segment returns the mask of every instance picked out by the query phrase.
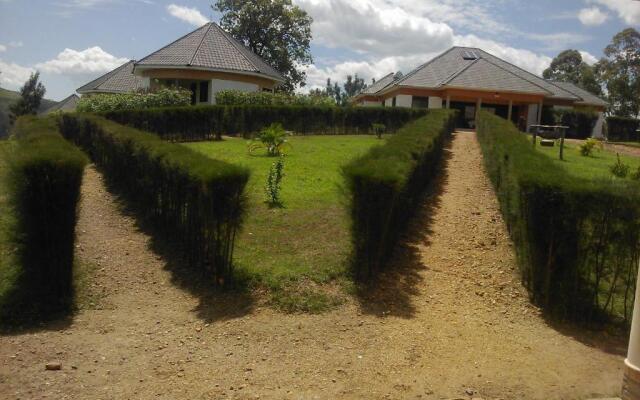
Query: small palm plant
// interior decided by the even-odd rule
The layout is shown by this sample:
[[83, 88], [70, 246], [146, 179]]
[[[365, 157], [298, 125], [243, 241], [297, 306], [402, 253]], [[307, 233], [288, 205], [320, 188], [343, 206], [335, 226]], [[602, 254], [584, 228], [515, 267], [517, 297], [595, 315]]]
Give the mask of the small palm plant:
[[277, 156], [284, 155], [291, 149], [291, 145], [286, 138], [287, 135], [280, 123], [274, 123], [261, 131], [260, 135], [249, 144], [249, 153], [252, 154], [259, 149], [266, 149], [269, 156]]

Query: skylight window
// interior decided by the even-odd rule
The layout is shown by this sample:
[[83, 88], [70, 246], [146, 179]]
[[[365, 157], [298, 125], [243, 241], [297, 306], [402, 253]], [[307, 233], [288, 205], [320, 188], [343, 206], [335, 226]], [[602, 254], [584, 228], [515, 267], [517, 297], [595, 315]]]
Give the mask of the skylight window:
[[462, 56], [464, 60], [475, 60], [479, 58], [475, 51], [474, 51], [467, 50], [463, 52]]

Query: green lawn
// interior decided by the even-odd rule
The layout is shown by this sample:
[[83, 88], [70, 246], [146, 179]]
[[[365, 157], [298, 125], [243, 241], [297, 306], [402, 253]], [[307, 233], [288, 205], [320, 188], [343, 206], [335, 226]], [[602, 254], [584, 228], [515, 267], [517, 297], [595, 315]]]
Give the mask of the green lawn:
[[[537, 144], [536, 149], [549, 157], [550, 161], [566, 167], [568, 172], [575, 176], [588, 179], [607, 178], [613, 177], [610, 171], [610, 166], [617, 162], [616, 153], [606, 150], [594, 149], [593, 154], [587, 157], [581, 155], [578, 145], [565, 143], [564, 150], [564, 161], [559, 161], [559, 140], [554, 147], [543, 147]], [[640, 165], [640, 157], [636, 157], [620, 154], [620, 158], [622, 162], [630, 166], [630, 174], [636, 171]]]
[[338, 299], [327, 295], [327, 290], [318, 288], [323, 284], [344, 278], [350, 249], [349, 219], [343, 194], [343, 181], [340, 171], [340, 167], [381, 141], [372, 136], [298, 136], [289, 138], [292, 148], [286, 156], [281, 196], [284, 204], [284, 208], [271, 208], [265, 203], [266, 197], [264, 189], [269, 169], [275, 159], [262, 153], [252, 156], [247, 153], [247, 140], [239, 138], [226, 138], [221, 142], [207, 142], [184, 144], [211, 157], [247, 166], [251, 169], [251, 176], [247, 189], [249, 203], [246, 221], [236, 244], [235, 262], [239, 275], [270, 289], [275, 305], [288, 310], [318, 311]]

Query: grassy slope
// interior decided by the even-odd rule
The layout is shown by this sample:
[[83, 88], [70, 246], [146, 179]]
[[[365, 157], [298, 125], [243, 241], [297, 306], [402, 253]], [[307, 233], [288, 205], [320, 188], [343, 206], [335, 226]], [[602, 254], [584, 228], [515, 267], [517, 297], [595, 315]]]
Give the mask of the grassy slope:
[[[609, 178], [613, 176], [610, 171], [610, 166], [617, 162], [616, 153], [610, 151], [595, 149], [592, 155], [587, 157], [581, 155], [578, 146], [571, 144], [565, 144], [564, 153], [564, 161], [560, 161], [558, 156], [559, 152], [559, 144], [553, 147], [548, 147], [536, 146], [536, 149], [550, 158], [553, 162], [566, 167], [568, 172], [575, 176], [588, 179], [603, 178]], [[635, 172], [640, 166], [640, 158], [621, 154], [620, 158], [623, 163], [627, 164], [631, 167], [630, 173]]]
[[308, 136], [291, 138], [292, 150], [285, 160], [285, 176], [283, 180], [281, 195], [285, 208], [269, 208], [265, 203], [264, 187], [270, 166], [276, 159], [262, 155], [250, 156], [247, 152], [247, 141], [239, 138], [229, 138], [221, 142], [205, 142], [184, 144], [212, 157], [244, 165], [250, 168], [252, 173], [247, 189], [249, 204], [248, 216], [236, 246], [236, 262], [238, 271], [253, 281], [267, 285], [275, 295], [274, 300], [286, 309], [312, 309], [322, 305], [297, 304], [312, 301], [315, 294], [308, 288], [316, 283], [323, 283], [345, 276], [347, 258], [350, 251], [349, 221], [341, 190], [342, 178], [339, 167], [381, 142], [372, 136]]
[[[19, 97], [19, 92], [11, 91], [6, 89], [0, 88], [0, 138], [6, 136], [8, 128], [9, 116], [9, 106], [15, 102]], [[39, 111], [45, 110], [56, 104], [57, 102], [47, 99], [43, 99]]]
[[6, 196], [7, 191], [6, 186], [6, 158], [10, 151], [10, 147], [15, 144], [11, 141], [0, 141], [0, 307], [6, 300], [6, 296], [13, 288], [17, 272], [15, 265], [12, 261], [10, 244], [8, 239], [9, 227], [11, 215], [8, 208], [8, 200]]

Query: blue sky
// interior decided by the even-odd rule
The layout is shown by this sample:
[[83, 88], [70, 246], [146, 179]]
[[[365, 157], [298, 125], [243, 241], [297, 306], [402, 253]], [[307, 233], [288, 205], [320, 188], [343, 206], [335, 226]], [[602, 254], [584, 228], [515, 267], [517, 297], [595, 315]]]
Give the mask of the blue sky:
[[[466, 45], [479, 47], [536, 73], [540, 73], [558, 52], [567, 48], [574, 48], [583, 52], [586, 61], [593, 62], [602, 55], [602, 51], [614, 34], [627, 27], [640, 28], [640, 0], [487, 0], [293, 0], [314, 18], [312, 51], [315, 61], [308, 69], [308, 87], [321, 86], [328, 76], [342, 81], [347, 74], [357, 73], [368, 80], [398, 71], [407, 72], [453, 45]], [[210, 19], [218, 22], [219, 16], [208, 7], [213, 0], [180, 1], [169, 0], [0, 0], [0, 87], [17, 89], [34, 69], [40, 70], [49, 98], [59, 100], [74, 92], [77, 87], [131, 59], [139, 59], [172, 41]]]

